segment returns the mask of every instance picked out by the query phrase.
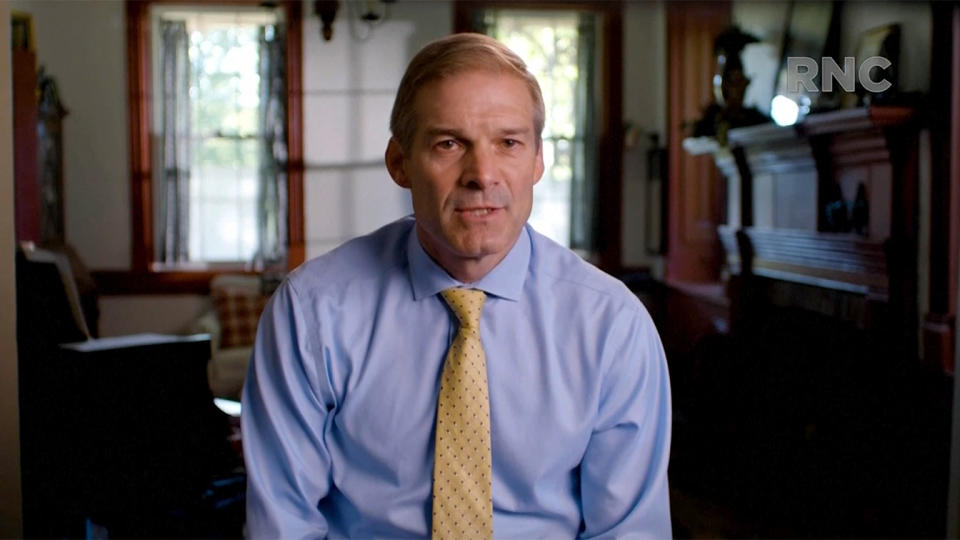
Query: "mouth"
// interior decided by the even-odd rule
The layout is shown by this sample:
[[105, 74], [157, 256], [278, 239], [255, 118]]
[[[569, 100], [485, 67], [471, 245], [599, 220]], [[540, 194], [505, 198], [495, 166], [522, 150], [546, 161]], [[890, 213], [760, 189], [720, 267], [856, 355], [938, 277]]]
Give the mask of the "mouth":
[[501, 208], [491, 207], [470, 207], [466, 208], [456, 208], [456, 214], [466, 217], [475, 217], [480, 218], [492, 215], [501, 210]]

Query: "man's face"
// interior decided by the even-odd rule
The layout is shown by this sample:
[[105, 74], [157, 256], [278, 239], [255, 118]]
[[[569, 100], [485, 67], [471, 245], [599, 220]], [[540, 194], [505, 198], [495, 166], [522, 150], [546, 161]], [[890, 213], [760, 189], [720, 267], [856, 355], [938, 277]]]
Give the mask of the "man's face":
[[387, 165], [396, 184], [411, 190], [419, 237], [425, 251], [455, 277], [463, 281], [474, 281], [494, 267], [512, 247], [531, 212], [533, 186], [543, 174], [542, 152], [533, 124], [533, 100], [525, 83], [518, 77], [474, 70], [429, 83], [419, 90], [414, 103], [417, 129], [409, 151], [404, 153], [397, 142], [392, 139], [387, 151]]

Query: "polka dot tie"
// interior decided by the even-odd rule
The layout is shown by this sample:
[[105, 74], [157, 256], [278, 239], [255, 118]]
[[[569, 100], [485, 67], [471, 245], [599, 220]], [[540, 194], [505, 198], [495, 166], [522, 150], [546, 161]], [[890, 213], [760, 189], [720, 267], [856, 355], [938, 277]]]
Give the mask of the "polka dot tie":
[[492, 538], [491, 455], [488, 388], [485, 360], [479, 333], [480, 318], [485, 298], [484, 291], [454, 288], [442, 291], [443, 297], [459, 320], [459, 330], [450, 347], [442, 373], [437, 413], [433, 489], [433, 512], [432, 535], [433, 539]]

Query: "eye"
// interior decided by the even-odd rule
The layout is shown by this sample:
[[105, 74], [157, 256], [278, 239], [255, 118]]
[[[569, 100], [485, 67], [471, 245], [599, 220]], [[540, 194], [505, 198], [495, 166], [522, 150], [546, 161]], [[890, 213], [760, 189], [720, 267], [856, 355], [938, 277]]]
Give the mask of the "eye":
[[441, 150], [451, 150], [457, 148], [457, 141], [453, 139], [445, 139], [436, 143], [436, 147]]
[[519, 140], [513, 139], [508, 138], [503, 140], [503, 146], [509, 149], [509, 148], [513, 148], [518, 146], [521, 144]]

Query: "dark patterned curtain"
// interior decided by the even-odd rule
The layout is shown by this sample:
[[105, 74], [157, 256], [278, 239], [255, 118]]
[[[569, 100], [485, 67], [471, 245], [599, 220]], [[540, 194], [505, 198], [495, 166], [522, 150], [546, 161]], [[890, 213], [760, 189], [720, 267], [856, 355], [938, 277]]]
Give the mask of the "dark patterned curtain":
[[579, 17], [577, 55], [578, 71], [581, 75], [578, 79], [575, 102], [575, 115], [577, 139], [574, 143], [576, 151], [572, 152], [573, 174], [571, 179], [572, 183], [570, 237], [570, 247], [588, 252], [596, 252], [599, 220], [598, 215], [599, 207], [596, 201], [598, 168], [597, 156], [598, 148], [597, 128], [594, 119], [598, 118], [596, 103], [596, 72], [597, 15], [590, 13], [581, 13]]
[[285, 32], [282, 25], [268, 25], [260, 28], [259, 37], [260, 109], [261, 135], [259, 147], [260, 159], [258, 210], [258, 233], [259, 247], [256, 257], [257, 266], [284, 268], [286, 261], [287, 229], [287, 165], [286, 96]]
[[164, 20], [160, 22], [161, 40], [162, 114], [160, 160], [162, 170], [160, 191], [161, 195], [158, 225], [157, 260], [164, 263], [178, 263], [188, 260], [190, 159], [190, 137], [189, 78], [188, 40], [185, 22]]

